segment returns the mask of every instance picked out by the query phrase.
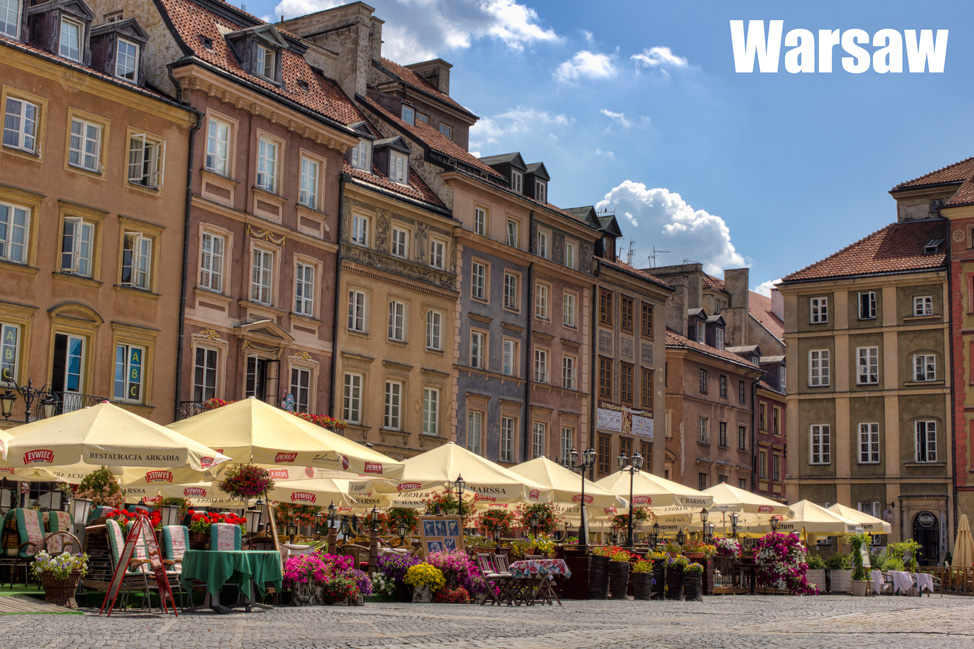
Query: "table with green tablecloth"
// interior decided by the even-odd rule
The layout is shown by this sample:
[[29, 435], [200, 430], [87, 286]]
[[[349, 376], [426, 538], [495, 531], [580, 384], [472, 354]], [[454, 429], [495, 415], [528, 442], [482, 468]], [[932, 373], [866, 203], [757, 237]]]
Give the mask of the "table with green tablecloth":
[[181, 580], [187, 589], [192, 588], [193, 581], [205, 582], [208, 594], [216, 596], [223, 584], [228, 582], [237, 585], [248, 599], [252, 598], [251, 583], [255, 583], [260, 594], [264, 593], [266, 584], [272, 583], [279, 593], [282, 586], [282, 566], [280, 553], [276, 551], [224, 551], [186, 550], [182, 561]]

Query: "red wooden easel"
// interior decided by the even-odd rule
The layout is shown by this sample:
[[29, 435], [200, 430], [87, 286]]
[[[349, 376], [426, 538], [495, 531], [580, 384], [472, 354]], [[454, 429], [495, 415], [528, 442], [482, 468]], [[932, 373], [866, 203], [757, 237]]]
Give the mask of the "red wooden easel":
[[99, 614], [103, 613], [108, 603], [108, 617], [114, 609], [121, 585], [128, 571], [128, 566], [138, 542], [144, 531], [144, 535], [149, 563], [155, 576], [160, 597], [160, 605], [163, 612], [168, 614], [167, 597], [171, 605], [172, 611], [178, 618], [178, 613], [171, 590], [162, 557], [153, 528], [144, 512], [140, 512], [139, 516], [131, 525], [122, 551], [119, 558]]

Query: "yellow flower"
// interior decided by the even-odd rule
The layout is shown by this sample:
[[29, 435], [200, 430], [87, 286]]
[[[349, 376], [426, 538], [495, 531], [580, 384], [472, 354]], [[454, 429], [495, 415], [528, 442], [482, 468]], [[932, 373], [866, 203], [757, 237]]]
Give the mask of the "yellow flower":
[[445, 586], [445, 578], [441, 570], [427, 563], [422, 563], [410, 567], [407, 571], [404, 583], [412, 586], [429, 585], [431, 590], [435, 592], [441, 589]]

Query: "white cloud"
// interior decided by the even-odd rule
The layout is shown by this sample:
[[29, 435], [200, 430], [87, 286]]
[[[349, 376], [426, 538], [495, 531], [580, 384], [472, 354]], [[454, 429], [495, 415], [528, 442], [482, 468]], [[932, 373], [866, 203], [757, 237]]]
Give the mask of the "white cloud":
[[[538, 22], [537, 11], [514, 0], [391, 0], [376, 11], [374, 15], [383, 20], [383, 56], [404, 63], [412, 63], [433, 58], [449, 50], [469, 48], [474, 41], [483, 38], [497, 39], [517, 52], [534, 43], [553, 42], [561, 39], [554, 30], [542, 27]], [[280, 0], [275, 9], [275, 20], [283, 15], [288, 19], [345, 4], [346, 0]]]
[[669, 47], [661, 46], [644, 49], [641, 53], [633, 55], [630, 58], [635, 62], [637, 69], [644, 68], [654, 68], [663, 70], [665, 72], [665, 68], [684, 68], [688, 66], [687, 59], [674, 54]]
[[509, 111], [490, 117], [482, 117], [470, 130], [470, 148], [478, 147], [482, 149], [491, 144], [496, 144], [506, 138], [536, 133], [540, 130], [547, 130], [551, 134], [555, 130], [574, 125], [574, 119], [566, 115], [519, 106]]
[[595, 149], [595, 155], [609, 159], [615, 159], [615, 155], [613, 151], [609, 150], [603, 150], [600, 148]]
[[554, 74], [555, 79], [561, 82], [573, 82], [583, 79], [607, 79], [616, 76], [615, 55], [581, 50], [574, 55], [571, 59], [560, 64]]
[[732, 244], [729, 228], [722, 218], [691, 206], [677, 193], [664, 188], [648, 188], [642, 183], [626, 180], [607, 193], [604, 199], [597, 204], [597, 210], [605, 209], [622, 216], [639, 230], [633, 234], [640, 256], [636, 257], [635, 265], [641, 266], [639, 259], [645, 259], [654, 247], [671, 251], [657, 260], [660, 265], [679, 263], [684, 259], [702, 263], [706, 272], [720, 275], [724, 268], [742, 267], [746, 262]]
[[586, 42], [590, 45], [594, 44], [594, 36], [591, 31], [585, 30], [581, 31], [583, 37]]
[[781, 278], [777, 278], [779, 279], [765, 281], [753, 289], [752, 290], [757, 293], [765, 296], [770, 298], [771, 292], [775, 285], [781, 282]]
[[616, 112], [603, 108], [599, 112], [626, 130], [632, 126], [632, 122], [626, 118], [625, 114], [621, 112]]

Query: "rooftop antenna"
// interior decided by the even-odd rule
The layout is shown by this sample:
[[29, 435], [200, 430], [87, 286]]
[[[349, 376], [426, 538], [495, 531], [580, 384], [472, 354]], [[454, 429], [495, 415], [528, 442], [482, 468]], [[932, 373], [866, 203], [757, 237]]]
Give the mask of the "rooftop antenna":
[[656, 267], [656, 259], [658, 254], [665, 253], [669, 253], [672, 251], [661, 250], [657, 250], [654, 245], [652, 254], [648, 256], [649, 262], [651, 267]]
[[634, 241], [630, 239], [629, 245], [629, 249], [627, 257], [627, 264], [630, 265], [632, 264], [634, 253]]

